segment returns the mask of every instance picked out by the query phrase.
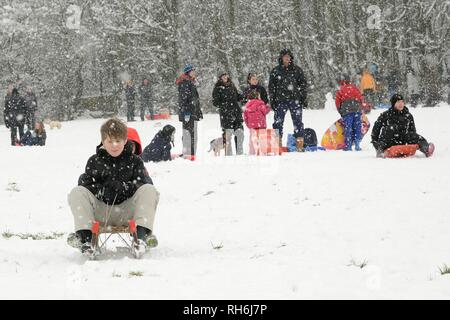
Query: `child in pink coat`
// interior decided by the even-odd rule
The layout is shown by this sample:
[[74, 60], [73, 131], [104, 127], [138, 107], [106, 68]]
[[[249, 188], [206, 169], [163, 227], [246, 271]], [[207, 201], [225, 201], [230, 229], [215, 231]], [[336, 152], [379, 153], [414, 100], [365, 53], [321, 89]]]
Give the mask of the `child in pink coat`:
[[256, 155], [254, 146], [252, 142], [252, 138], [256, 132], [253, 130], [263, 129], [267, 129], [266, 116], [271, 110], [269, 106], [265, 104], [263, 100], [261, 100], [259, 92], [253, 90], [248, 96], [249, 100], [244, 107], [244, 120], [251, 133], [250, 138], [250, 146], [249, 155]]

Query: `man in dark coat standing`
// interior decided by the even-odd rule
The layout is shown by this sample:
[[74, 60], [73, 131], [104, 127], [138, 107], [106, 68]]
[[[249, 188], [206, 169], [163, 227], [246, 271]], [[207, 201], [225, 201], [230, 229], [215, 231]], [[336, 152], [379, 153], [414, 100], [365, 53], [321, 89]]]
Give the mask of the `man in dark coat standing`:
[[302, 119], [302, 109], [307, 107], [307, 81], [302, 69], [294, 64], [294, 57], [291, 51], [287, 49], [283, 49], [280, 53], [279, 60], [279, 65], [272, 70], [269, 81], [269, 86], [270, 104], [275, 113], [273, 128], [278, 130], [280, 139], [280, 143], [283, 135], [284, 118], [289, 109], [294, 127], [294, 136], [296, 139], [296, 144], [298, 151], [302, 151], [304, 143], [303, 137], [304, 135], [304, 127]]
[[394, 94], [391, 99], [391, 108], [381, 114], [375, 123], [372, 132], [372, 143], [377, 152], [377, 157], [383, 157], [385, 150], [395, 145], [418, 144], [420, 151], [424, 153], [427, 157], [432, 157], [435, 147], [433, 143], [428, 143], [426, 139], [418, 134], [417, 135], [414, 119], [412, 115], [409, 111], [404, 102], [403, 96], [399, 94]]
[[184, 68], [182, 74], [176, 80], [176, 84], [178, 85], [179, 99], [178, 98], [179, 106], [179, 121], [182, 122], [183, 132], [183, 155], [194, 161], [195, 157], [197, 146], [197, 122], [204, 118], [200, 106], [200, 100], [196, 85], [197, 82], [195, 69], [188, 63]]
[[150, 87], [149, 80], [148, 78], [144, 78], [140, 87], [139, 86], [140, 100], [141, 106], [140, 113], [140, 117], [143, 122], [145, 119], [145, 111], [148, 110], [150, 115], [150, 119], [153, 120], [154, 115], [154, 111], [152, 98], [152, 91]]
[[[24, 133], [25, 117], [25, 102], [24, 98], [20, 97], [17, 87], [12, 90], [11, 96], [7, 95], [5, 99], [4, 120], [6, 127], [11, 129], [11, 145], [15, 146], [19, 144], [19, 142], [23, 137]], [[17, 137], [17, 130], [19, 133], [19, 140]]]
[[136, 98], [136, 90], [131, 80], [127, 80], [125, 86], [125, 95], [127, 106], [127, 121], [131, 122], [134, 121], [135, 102]]

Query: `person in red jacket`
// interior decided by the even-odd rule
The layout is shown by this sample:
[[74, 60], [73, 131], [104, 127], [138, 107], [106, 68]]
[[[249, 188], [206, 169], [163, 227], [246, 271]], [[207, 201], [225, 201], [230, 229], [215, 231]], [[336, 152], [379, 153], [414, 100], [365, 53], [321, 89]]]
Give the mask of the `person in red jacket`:
[[267, 129], [266, 116], [270, 111], [270, 107], [261, 99], [260, 93], [255, 90], [248, 94], [249, 101], [245, 105], [243, 110], [244, 112], [244, 121], [249, 129]]
[[352, 151], [352, 147], [354, 142], [356, 151], [361, 151], [360, 143], [362, 139], [362, 134], [361, 130], [362, 126], [361, 116], [362, 117], [361, 109], [364, 99], [357, 87], [351, 83], [350, 76], [344, 73], [338, 80], [340, 87], [336, 94], [335, 102], [337, 109], [343, 120], [344, 124], [345, 146], [344, 151]]
[[255, 155], [256, 151], [253, 142], [253, 136], [256, 132], [253, 130], [263, 129], [267, 129], [266, 115], [270, 112], [271, 108], [261, 99], [261, 95], [258, 91], [254, 90], [247, 95], [249, 101], [245, 105], [243, 109], [244, 113], [244, 120], [247, 126], [250, 130], [251, 135], [249, 145], [249, 155]]

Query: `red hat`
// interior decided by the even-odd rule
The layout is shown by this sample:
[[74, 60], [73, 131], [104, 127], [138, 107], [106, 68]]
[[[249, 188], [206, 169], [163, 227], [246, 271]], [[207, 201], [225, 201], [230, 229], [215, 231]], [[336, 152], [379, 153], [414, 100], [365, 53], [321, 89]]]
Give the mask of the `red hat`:
[[128, 127], [127, 130], [128, 130], [127, 139], [136, 143], [137, 144], [137, 148], [135, 152], [137, 155], [141, 155], [142, 154], [142, 150], [141, 141], [138, 133], [136, 129]]

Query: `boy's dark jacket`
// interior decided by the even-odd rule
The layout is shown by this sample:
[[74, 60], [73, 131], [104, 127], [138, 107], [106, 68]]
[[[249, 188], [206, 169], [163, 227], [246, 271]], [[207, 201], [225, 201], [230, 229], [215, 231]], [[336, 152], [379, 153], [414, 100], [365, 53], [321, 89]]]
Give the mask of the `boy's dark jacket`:
[[86, 187], [90, 191], [100, 200], [109, 205], [121, 203], [132, 197], [137, 190], [144, 184], [153, 184], [141, 158], [132, 153], [132, 142], [127, 142], [121, 155], [117, 157], [112, 157], [100, 144], [95, 155], [91, 156], [87, 163], [85, 171], [79, 178], [78, 185]]

